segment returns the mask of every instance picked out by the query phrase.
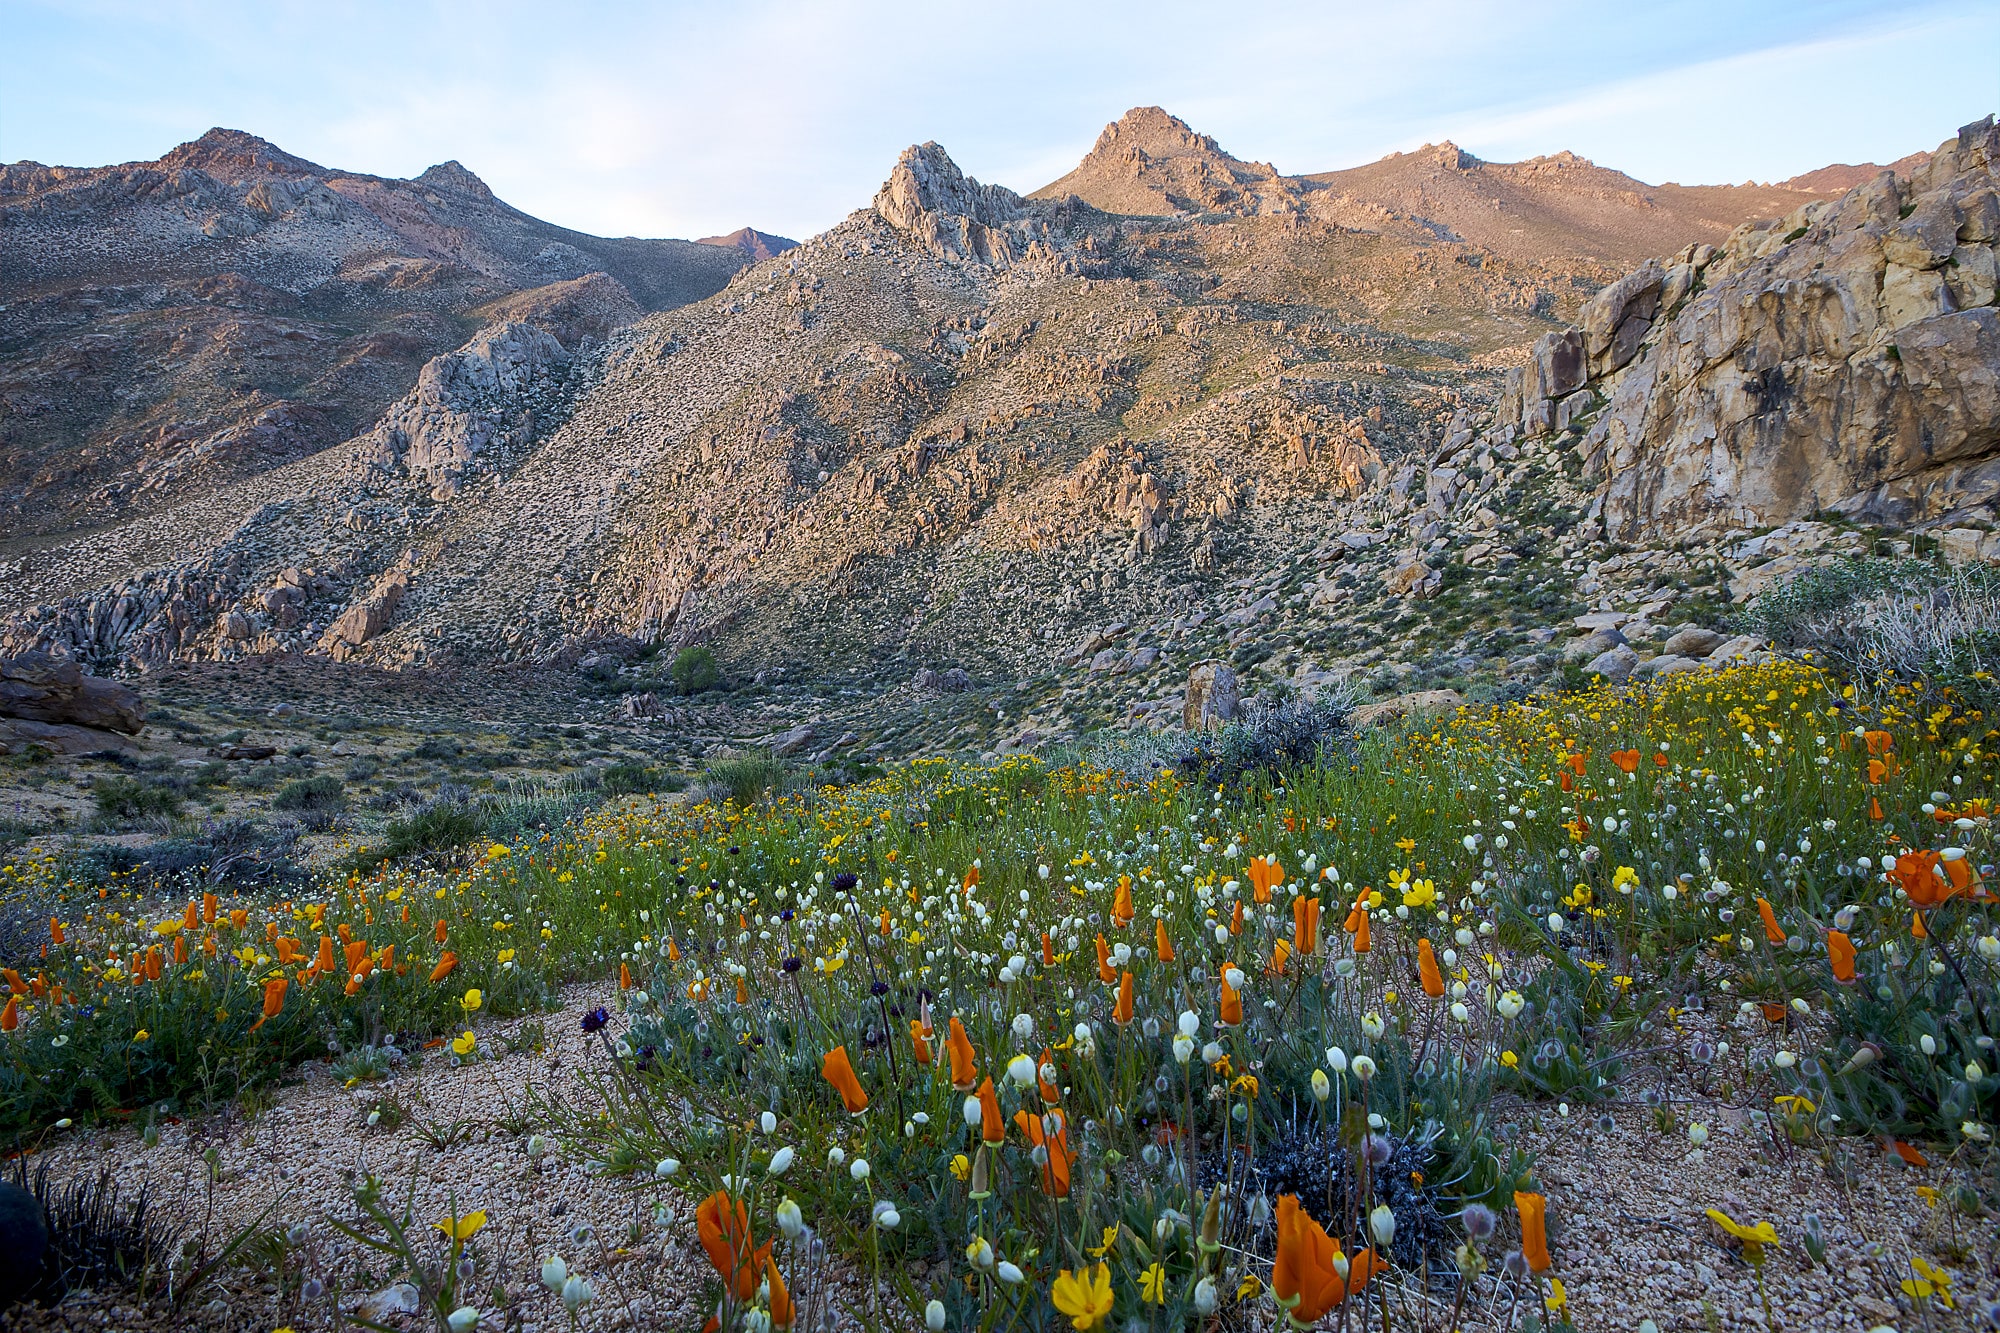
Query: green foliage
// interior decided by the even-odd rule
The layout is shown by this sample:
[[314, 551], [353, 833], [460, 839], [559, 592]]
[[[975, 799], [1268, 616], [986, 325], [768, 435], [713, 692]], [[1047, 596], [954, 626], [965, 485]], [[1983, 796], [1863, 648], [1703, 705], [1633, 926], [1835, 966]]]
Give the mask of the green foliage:
[[678, 790], [685, 785], [683, 779], [663, 773], [659, 768], [628, 760], [612, 764], [604, 769], [601, 776], [602, 789], [609, 795], [620, 795]]
[[2000, 703], [2000, 572], [1983, 565], [1957, 569], [1925, 559], [1852, 559], [1805, 571], [1759, 595], [1742, 620], [1746, 627], [1769, 638], [1776, 649], [1817, 660], [1869, 692], [1915, 683], [1934, 701], [1950, 694], [1985, 709]]
[[764, 755], [717, 760], [707, 767], [705, 776], [709, 784], [720, 789], [721, 794], [741, 805], [749, 805], [782, 782], [787, 771], [786, 764], [772, 756]]
[[326, 812], [340, 809], [346, 802], [344, 788], [340, 779], [330, 774], [323, 774], [311, 778], [295, 779], [284, 784], [271, 799], [271, 808], [275, 810], [310, 812]]
[[669, 675], [674, 685], [681, 693], [691, 695], [718, 688], [722, 681], [721, 671], [713, 652], [705, 646], [696, 645], [684, 648], [675, 655], [669, 669]]
[[135, 819], [150, 816], [173, 816], [178, 814], [184, 801], [182, 793], [169, 785], [151, 782], [123, 774], [116, 774], [98, 778], [92, 788], [94, 800], [101, 814], [110, 819]]

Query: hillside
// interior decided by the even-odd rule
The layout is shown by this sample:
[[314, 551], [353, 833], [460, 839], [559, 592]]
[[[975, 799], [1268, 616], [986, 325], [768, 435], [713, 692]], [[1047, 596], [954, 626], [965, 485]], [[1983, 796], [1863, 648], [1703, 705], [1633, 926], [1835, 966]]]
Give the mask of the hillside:
[[0, 541], [22, 548], [54, 534], [102, 527], [295, 460], [366, 430], [413, 383], [425, 361], [459, 346], [481, 321], [480, 308], [507, 294], [603, 272], [627, 292], [634, 311], [666, 309], [715, 292], [744, 261], [740, 253], [688, 242], [596, 238], [554, 226], [510, 208], [456, 161], [404, 181], [323, 168], [240, 131], [216, 129], [154, 161], [80, 170], [26, 162], [0, 167], [0, 218], [9, 260], [0, 270]]
[[[1591, 276], [1633, 240], [1621, 208], [1549, 207], [1547, 237], [1578, 236], [1577, 249], [1530, 262], [1391, 217], [1372, 230], [1293, 210], [1117, 217], [1075, 198], [1036, 201], [966, 178], [935, 143], [907, 149], [870, 207], [801, 246], [747, 268], [714, 298], [646, 317], [585, 346], [508, 315], [429, 367], [377, 425], [344, 444], [139, 522], [17, 559], [5, 573], [12, 645], [48, 644], [101, 664], [325, 657], [387, 667], [579, 668], [605, 681], [606, 707], [688, 753], [806, 728], [793, 743], [1006, 751], [1111, 723], [1142, 726], [1175, 714], [1190, 665], [1220, 657], [1265, 686], [1351, 676], [1381, 695], [1423, 685], [1522, 691], [1564, 668], [1556, 638], [1602, 611], [1636, 645], [1626, 671], [1683, 627], [1711, 625], [1757, 579], [1822, 549], [1866, 549], [1872, 535], [1811, 525], [1765, 542], [1751, 530], [1803, 518], [1848, 494], [1832, 484], [1736, 489], [1712, 516], [1673, 507], [1690, 462], [1656, 432], [1655, 348], [1697, 343], [1739, 380], [1709, 387], [1672, 438], [1698, 440], [1705, 403], [1743, 404], [1765, 322], [1739, 313], [1805, 297], [1815, 264], [1902, 252], [1899, 228], [1929, 227], [1925, 268], [1870, 269], [1871, 346], [1929, 315], [1978, 304], [1991, 130], [1973, 126], [1904, 183], [1885, 175], [1837, 199], [1801, 194], [1783, 219], [1755, 218], [1605, 286]], [[1975, 389], [1986, 310], [1935, 361], [1959, 389], [1869, 399], [1914, 436], [1986, 410]], [[670, 705], [654, 647], [706, 643], [754, 694], [722, 705]], [[1607, 173], [1574, 160], [1514, 175], [1566, 181], [1571, 202]], [[1922, 468], [1847, 466], [1859, 485], [1931, 487]], [[1936, 517], [1930, 504], [1860, 506], [1856, 519], [1900, 525]], [[1429, 166], [1472, 190], [1515, 178], [1462, 162]], [[1665, 517], [1697, 521], [1679, 554], [1651, 535]], [[1982, 459], [1988, 432], [1967, 429], [1954, 457]]]

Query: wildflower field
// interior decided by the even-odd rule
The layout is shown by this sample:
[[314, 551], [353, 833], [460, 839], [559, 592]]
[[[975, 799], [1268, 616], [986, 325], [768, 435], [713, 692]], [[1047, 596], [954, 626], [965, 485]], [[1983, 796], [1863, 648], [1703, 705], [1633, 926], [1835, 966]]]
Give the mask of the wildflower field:
[[[1931, 1203], [1992, 1230], [2000, 958], [1990, 804], [2000, 734], [1978, 713], [1910, 687], [1863, 695], [1806, 665], [1776, 663], [1479, 709], [1360, 739], [1320, 764], [1221, 789], [1187, 774], [917, 760], [874, 782], [738, 807], [627, 800], [533, 841], [332, 882], [309, 900], [171, 902], [67, 884], [57, 859], [6, 866], [11, 895], [55, 906], [42, 965], [10, 972], [0, 1036], [0, 1118], [17, 1149], [45, 1150], [78, 1125], [227, 1100], [310, 1058], [365, 1082], [394, 1054], [466, 1063], [496, 1058], [495, 1021], [551, 1011], [572, 982], [598, 982], [616, 1001], [561, 1020], [592, 1034], [598, 1056], [582, 1086], [535, 1093], [521, 1151], [578, 1155], [655, 1206], [654, 1219], [705, 1255], [716, 1328], [1036, 1329], [1568, 1327], [1565, 1217], [1540, 1181], [1521, 1126], [1641, 1106], [1678, 1158], [1701, 1158], [1710, 1135], [1680, 1090], [1744, 1110], [1754, 1131], [1798, 1153], [1885, 1152], [1938, 1168]], [[510, 1275], [454, 1208], [433, 1277], [416, 1280], [441, 1329], [509, 1318], [484, 1292]], [[1975, 1280], [1905, 1238], [1878, 1256], [1913, 1321], [1949, 1319]], [[1762, 1216], [1710, 1212], [1715, 1238], [1761, 1274], [1773, 1249], [1821, 1261], [1817, 1223], [1774, 1202]], [[585, 1319], [598, 1298], [589, 1255], [546, 1253], [526, 1279]], [[300, 1303], [299, 1326], [325, 1325], [328, 1310]], [[341, 1301], [337, 1275], [312, 1294]]]

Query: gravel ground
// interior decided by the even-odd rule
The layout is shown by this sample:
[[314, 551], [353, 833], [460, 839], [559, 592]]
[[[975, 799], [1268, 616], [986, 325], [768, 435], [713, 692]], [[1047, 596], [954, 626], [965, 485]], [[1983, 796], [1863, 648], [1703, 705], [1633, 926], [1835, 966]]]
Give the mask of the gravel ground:
[[[536, 1164], [524, 1153], [527, 1089], [572, 1094], [600, 1048], [577, 1029], [572, 1015], [606, 997], [578, 987], [546, 1022], [549, 1046], [455, 1068], [435, 1050], [419, 1069], [348, 1090], [324, 1063], [311, 1065], [256, 1116], [226, 1113], [164, 1127], [151, 1150], [134, 1127], [52, 1141], [28, 1163], [65, 1177], [109, 1172], [127, 1190], [149, 1181], [156, 1197], [195, 1226], [224, 1237], [276, 1203], [270, 1223], [315, 1222], [306, 1255], [353, 1289], [359, 1250], [316, 1222], [353, 1216], [346, 1173], [374, 1171], [397, 1203], [414, 1184], [418, 1224], [483, 1208], [491, 1221], [480, 1237], [482, 1307], [497, 1272], [525, 1331], [568, 1329], [569, 1318], [533, 1276], [543, 1254], [559, 1249], [597, 1288], [583, 1328], [698, 1329], [708, 1312], [700, 1304], [708, 1270], [692, 1234], [688, 1201], [673, 1201], [681, 1219], [663, 1227], [651, 1216], [656, 1190], [637, 1191], [556, 1150]], [[1754, 1273], [1703, 1214], [1717, 1206], [1741, 1222], [1774, 1221], [1785, 1240], [1765, 1268], [1773, 1315], [1784, 1330], [1940, 1330], [1977, 1327], [1978, 1312], [2000, 1296], [2000, 1253], [1991, 1219], [1957, 1219], [1925, 1202], [1918, 1187], [1944, 1189], [1953, 1177], [1948, 1162], [1915, 1169], [1864, 1140], [1839, 1140], [1851, 1157], [1842, 1171], [1831, 1170], [1817, 1145], [1776, 1144], [1757, 1118], [1669, 1085], [1680, 1128], [1662, 1135], [1648, 1106], [1557, 1115], [1545, 1107], [1520, 1107], [1520, 1142], [1536, 1155], [1549, 1206], [1555, 1263], [1579, 1330], [1632, 1330], [1647, 1316], [1664, 1332], [1766, 1328]], [[0, 1314], [0, 1330], [194, 1328], [221, 1331], [326, 1328], [326, 1318], [281, 1297], [275, 1285], [237, 1270], [186, 1313], [78, 1292], [57, 1309]], [[1897, 1291], [1913, 1251], [1950, 1270], [1959, 1310], [1915, 1313]], [[1805, 1214], [1818, 1214], [1827, 1240], [1827, 1267], [1813, 1266], [1796, 1240]], [[1505, 1327], [1512, 1306], [1505, 1295], [1459, 1314], [1465, 1328]], [[389, 1097], [405, 1108], [398, 1128], [366, 1127], [367, 1109]], [[442, 1152], [425, 1139], [424, 1130], [466, 1121], [465, 1138]], [[1704, 1151], [1690, 1157], [1684, 1126], [1697, 1119], [1712, 1131]], [[519, 1033], [518, 1021], [482, 1027], [488, 1047]], [[221, 1177], [209, 1193], [203, 1154], [215, 1149]], [[1437, 1306], [1429, 1326], [1442, 1329], [1447, 1307]], [[582, 1243], [569, 1234], [582, 1223], [594, 1230]]]

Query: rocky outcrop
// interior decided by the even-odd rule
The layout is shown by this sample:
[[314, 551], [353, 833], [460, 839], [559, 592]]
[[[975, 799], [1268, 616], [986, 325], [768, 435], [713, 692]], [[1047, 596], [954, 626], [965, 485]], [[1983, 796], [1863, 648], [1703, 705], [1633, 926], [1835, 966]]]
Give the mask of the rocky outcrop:
[[86, 674], [76, 662], [43, 652], [30, 652], [0, 659], [0, 716], [47, 724], [65, 724], [137, 735], [144, 727], [144, 713], [138, 694], [126, 685]]
[[508, 321], [482, 329], [465, 347], [427, 362], [411, 392], [394, 404], [370, 433], [355, 443], [356, 459], [363, 467], [406, 478], [427, 488], [433, 499], [444, 500], [456, 495], [498, 439], [534, 429], [537, 407], [547, 413], [559, 399], [572, 356], [551, 334], [533, 325]]
[[1200, 133], [1158, 106], [1135, 108], [1104, 129], [1090, 152], [1074, 171], [1036, 192], [1033, 198], [1057, 200], [1072, 196], [1108, 212], [1156, 217], [1185, 212], [1251, 215], [1299, 212], [1302, 191], [1298, 184], [1280, 176], [1270, 164], [1240, 161], [1222, 150], [1212, 137]]
[[382, 633], [388, 626], [410, 583], [414, 560], [407, 556], [403, 561], [380, 577], [364, 597], [346, 609], [326, 632], [319, 647], [337, 660], [344, 660], [353, 650]]
[[1580, 311], [1579, 327], [1541, 338], [1527, 363], [1510, 374], [1480, 444], [1566, 434], [1580, 451], [1606, 539], [1632, 544], [1671, 530], [1680, 540], [1739, 527], [1780, 525], [1831, 509], [1882, 525], [1947, 527], [1992, 520], [2000, 513], [2000, 311], [1994, 308], [1995, 241], [2000, 241], [2000, 135], [1990, 117], [1961, 131], [1903, 180], [1887, 170], [1836, 200], [1811, 201], [1780, 221], [1743, 224], [1719, 246], [1692, 245], [1664, 265], [1653, 260], [1599, 291]]
[[1005, 187], [983, 184], [965, 175], [938, 143], [928, 142], [906, 149], [871, 204], [878, 215], [930, 253], [944, 259], [978, 263], [1004, 271], [1027, 259], [1054, 259], [1047, 223], [1032, 205]]
[[1234, 669], [1220, 661], [1209, 660], [1197, 664], [1190, 670], [1183, 705], [1183, 725], [1187, 731], [1208, 731], [1234, 720], [1241, 715], [1240, 683]]

